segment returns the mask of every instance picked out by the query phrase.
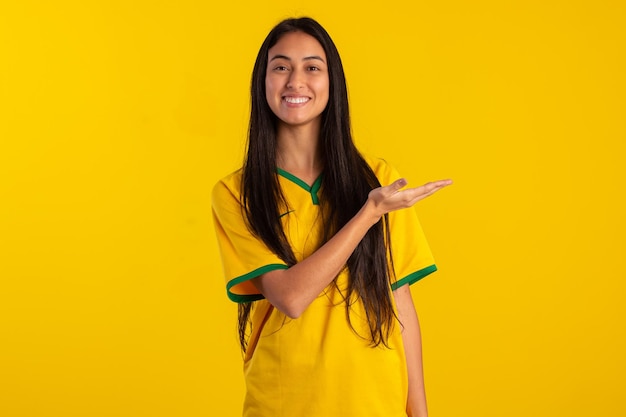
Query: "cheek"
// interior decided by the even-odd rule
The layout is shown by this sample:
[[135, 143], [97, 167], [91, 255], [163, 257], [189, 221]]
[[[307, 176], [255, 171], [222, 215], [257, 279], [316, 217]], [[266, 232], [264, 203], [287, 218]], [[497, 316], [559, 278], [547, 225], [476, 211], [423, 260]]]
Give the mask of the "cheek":
[[265, 78], [265, 83], [266, 91], [269, 95], [270, 92], [274, 92], [278, 89], [280, 81], [280, 78], [278, 77], [274, 74], [267, 74]]
[[265, 83], [265, 92], [266, 98], [269, 98], [270, 95], [272, 90], [271, 82], [270, 80], [266, 78]]
[[274, 85], [270, 79], [266, 79], [265, 84], [265, 99], [272, 109], [273, 108], [275, 100], [275, 90]]
[[275, 116], [278, 116], [278, 112], [280, 111], [280, 96], [277, 100], [276, 83], [269, 78], [266, 78], [265, 83], [265, 99], [270, 109]]
[[318, 86], [318, 90], [323, 97], [327, 100], [328, 100], [329, 96], [329, 90], [330, 88], [328, 79], [322, 79], [324, 80], [320, 80], [320, 82]]

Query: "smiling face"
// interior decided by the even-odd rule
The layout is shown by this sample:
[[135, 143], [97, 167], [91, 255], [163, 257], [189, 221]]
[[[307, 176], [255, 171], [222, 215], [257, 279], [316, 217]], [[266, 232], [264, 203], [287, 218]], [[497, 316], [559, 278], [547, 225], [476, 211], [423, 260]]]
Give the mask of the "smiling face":
[[313, 37], [302, 32], [292, 32], [284, 35], [279, 40], [268, 52], [268, 63], [265, 81], [267, 101], [272, 111], [284, 126], [304, 126], [308, 125], [318, 128], [321, 120], [321, 115], [328, 103], [329, 97], [329, 79], [326, 55], [320, 43]]

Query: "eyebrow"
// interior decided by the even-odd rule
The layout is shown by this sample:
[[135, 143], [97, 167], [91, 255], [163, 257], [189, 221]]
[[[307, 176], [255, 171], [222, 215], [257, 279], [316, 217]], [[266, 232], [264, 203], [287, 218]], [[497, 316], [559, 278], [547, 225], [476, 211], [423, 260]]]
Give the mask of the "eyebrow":
[[[307, 56], [302, 59], [303, 61], [312, 60], [318, 60], [324, 63], [326, 62], [319, 56]], [[287, 56], [278, 54], [274, 56], [268, 61], [271, 62], [276, 59], [284, 59], [290, 61], [292, 59]]]

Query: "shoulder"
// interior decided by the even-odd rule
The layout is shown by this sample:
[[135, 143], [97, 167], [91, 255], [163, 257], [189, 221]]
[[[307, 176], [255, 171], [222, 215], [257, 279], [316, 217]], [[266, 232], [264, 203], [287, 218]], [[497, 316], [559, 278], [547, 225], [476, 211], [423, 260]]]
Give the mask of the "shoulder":
[[241, 191], [242, 169], [240, 169], [220, 179], [214, 186], [212, 190], [212, 202], [214, 206], [229, 200], [234, 200], [238, 202], [240, 201]]
[[362, 154], [363, 157], [381, 183], [382, 185], [386, 185], [400, 178], [400, 176], [396, 169], [386, 160], [382, 158], [373, 156], [366, 154]]

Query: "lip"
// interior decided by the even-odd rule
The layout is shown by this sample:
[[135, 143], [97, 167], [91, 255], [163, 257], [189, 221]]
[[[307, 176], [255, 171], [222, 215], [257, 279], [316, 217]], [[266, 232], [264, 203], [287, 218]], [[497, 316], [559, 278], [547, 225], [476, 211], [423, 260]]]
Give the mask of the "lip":
[[282, 96], [282, 100], [287, 106], [292, 107], [297, 107], [305, 105], [311, 100], [311, 97], [307, 96], [297, 95], [284, 95], [286, 96]]

